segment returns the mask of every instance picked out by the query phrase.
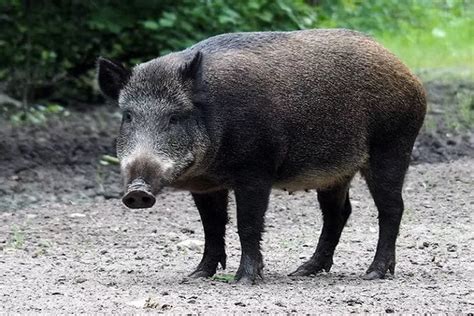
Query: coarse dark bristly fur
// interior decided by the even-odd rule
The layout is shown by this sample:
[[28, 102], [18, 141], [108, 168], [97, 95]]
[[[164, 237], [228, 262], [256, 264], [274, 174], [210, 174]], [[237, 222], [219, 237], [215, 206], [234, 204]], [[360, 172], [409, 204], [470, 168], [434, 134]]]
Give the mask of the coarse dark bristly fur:
[[[214, 275], [219, 262], [225, 268], [226, 258], [224, 241], [229, 190], [234, 190], [237, 206], [237, 222], [242, 254], [236, 279], [253, 283], [262, 277], [263, 262], [260, 247], [265, 215], [272, 187], [289, 190], [316, 189], [324, 221], [318, 245], [311, 259], [299, 267], [292, 275], [305, 276], [330, 270], [334, 251], [351, 210], [349, 187], [352, 178], [359, 170], [365, 178], [379, 213], [379, 238], [374, 260], [363, 277], [367, 279], [383, 278], [387, 271], [395, 272], [395, 245], [403, 210], [402, 188], [413, 145], [423, 121], [426, 109], [425, 93], [419, 81], [400, 60], [371, 38], [357, 32], [339, 29], [327, 30], [322, 29], [288, 32], [265, 32], [225, 34], [209, 38], [183, 51], [167, 55], [136, 66], [131, 71], [106, 59], [99, 59], [99, 84], [104, 94], [117, 102], [124, 112], [117, 150], [126, 186], [138, 178], [150, 185], [152, 194], [156, 194], [163, 185], [191, 191], [201, 217], [205, 234], [205, 251], [201, 262], [191, 276], [206, 277]], [[132, 192], [123, 201], [129, 207], [151, 207], [153, 203]]]

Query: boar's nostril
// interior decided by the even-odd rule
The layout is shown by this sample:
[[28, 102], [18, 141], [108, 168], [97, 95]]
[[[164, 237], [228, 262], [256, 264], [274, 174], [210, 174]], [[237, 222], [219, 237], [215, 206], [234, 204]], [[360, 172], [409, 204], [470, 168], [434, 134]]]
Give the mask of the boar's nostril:
[[133, 208], [135, 204], [136, 201], [134, 197], [131, 197], [127, 195], [128, 196], [125, 196], [122, 200], [125, 205], [130, 208]]
[[153, 200], [149, 197], [148, 196], [144, 196], [143, 198], [142, 196], [142, 200], [143, 204], [149, 205], [152, 201]]
[[130, 197], [126, 200], [127, 204], [133, 205], [135, 203], [135, 199], [132, 197]]

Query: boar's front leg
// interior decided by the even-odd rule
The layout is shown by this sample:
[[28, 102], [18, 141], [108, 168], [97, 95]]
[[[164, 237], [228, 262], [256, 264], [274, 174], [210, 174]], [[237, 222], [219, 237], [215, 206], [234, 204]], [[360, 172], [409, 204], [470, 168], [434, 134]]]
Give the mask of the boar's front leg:
[[225, 231], [228, 220], [227, 212], [228, 198], [228, 190], [223, 190], [217, 192], [202, 194], [191, 194], [199, 211], [205, 234], [205, 247], [203, 257], [200, 263], [194, 272], [189, 276], [194, 278], [214, 276], [219, 262], [224, 270], [226, 266], [225, 239]]
[[241, 258], [240, 265], [236, 274], [235, 278], [237, 282], [241, 282], [255, 284], [257, 280], [262, 278], [263, 261], [260, 246], [264, 224], [264, 217], [268, 204], [271, 187], [271, 183], [256, 183], [250, 186], [244, 186], [235, 188], [235, 192], [237, 208], [237, 222], [238, 230], [241, 246]]

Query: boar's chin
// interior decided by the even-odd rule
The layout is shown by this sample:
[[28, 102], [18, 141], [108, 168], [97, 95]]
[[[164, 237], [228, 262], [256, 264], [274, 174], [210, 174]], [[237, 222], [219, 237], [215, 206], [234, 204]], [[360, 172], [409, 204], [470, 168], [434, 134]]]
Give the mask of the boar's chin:
[[183, 164], [180, 169], [176, 171], [172, 177], [168, 180], [164, 178], [162, 180], [163, 185], [166, 186], [173, 186], [175, 183], [180, 182], [188, 178], [192, 177], [196, 165], [194, 159], [188, 159], [190, 160], [186, 160], [186, 164]]

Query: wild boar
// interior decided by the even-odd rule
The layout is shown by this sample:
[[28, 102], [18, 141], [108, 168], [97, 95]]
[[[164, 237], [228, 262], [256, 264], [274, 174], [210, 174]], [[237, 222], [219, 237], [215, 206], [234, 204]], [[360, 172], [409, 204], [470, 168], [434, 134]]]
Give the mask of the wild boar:
[[291, 190], [316, 189], [323, 216], [323, 227], [314, 255], [290, 275], [304, 276], [330, 270], [334, 251], [351, 210], [348, 185], [358, 171], [365, 178], [379, 213], [379, 237], [375, 257], [363, 278], [376, 279], [384, 277], [388, 270], [394, 274], [396, 241], [403, 210], [402, 188], [413, 145], [423, 121], [426, 109], [425, 93], [419, 81], [399, 59], [371, 38], [358, 32], [341, 29], [321, 29], [287, 32], [264, 32], [224, 34], [210, 38], [182, 51], [162, 56], [129, 69], [101, 57], [98, 62], [98, 81], [103, 94], [118, 104], [124, 113], [117, 144], [117, 151], [127, 192], [122, 201], [130, 208], [145, 208], [153, 206], [156, 195], [162, 187], [167, 186], [190, 191], [201, 216], [205, 237], [204, 256], [191, 277], [208, 277], [214, 275], [219, 263], [225, 268], [226, 256], [224, 239], [227, 217], [228, 192], [234, 190], [237, 207], [237, 224], [241, 247], [241, 259], [235, 280], [254, 283], [262, 277], [263, 263], [260, 244], [271, 188]]

